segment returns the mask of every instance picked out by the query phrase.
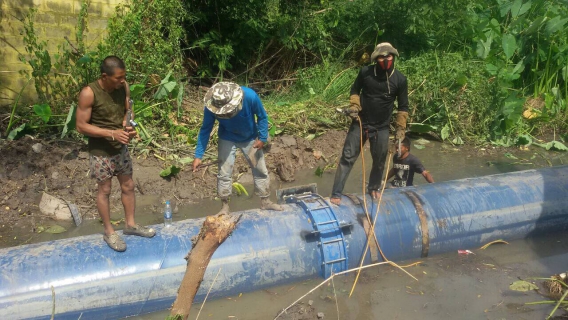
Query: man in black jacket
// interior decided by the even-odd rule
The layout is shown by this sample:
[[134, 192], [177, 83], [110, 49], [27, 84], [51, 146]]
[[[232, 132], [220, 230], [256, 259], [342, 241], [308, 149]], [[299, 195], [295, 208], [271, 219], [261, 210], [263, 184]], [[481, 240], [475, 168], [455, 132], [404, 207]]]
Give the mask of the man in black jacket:
[[350, 105], [347, 111], [349, 115], [353, 120], [345, 141], [342, 155], [336, 173], [330, 201], [334, 204], [339, 205], [341, 200], [341, 196], [345, 183], [352, 168], [360, 153], [361, 125], [363, 133], [363, 145], [368, 139], [370, 142], [370, 149], [373, 161], [368, 184], [368, 191], [375, 200], [378, 196], [388, 149], [389, 131], [389, 125], [396, 99], [398, 106], [396, 121], [396, 139], [402, 141], [405, 136], [406, 123], [408, 116], [408, 88], [406, 76], [394, 68], [395, 57], [399, 56], [398, 51], [389, 43], [385, 42], [377, 45], [371, 56], [371, 61], [376, 63], [361, 69], [350, 91]]

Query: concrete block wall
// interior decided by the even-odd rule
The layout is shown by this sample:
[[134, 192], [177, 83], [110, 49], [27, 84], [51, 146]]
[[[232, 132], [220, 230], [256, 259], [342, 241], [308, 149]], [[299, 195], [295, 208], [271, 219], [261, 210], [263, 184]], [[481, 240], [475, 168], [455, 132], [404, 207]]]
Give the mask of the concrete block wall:
[[[57, 47], [66, 42], [64, 36], [68, 37], [75, 46], [77, 21], [83, 0], [0, 0], [0, 111], [14, 102], [21, 89], [25, 86], [27, 79], [18, 72], [22, 69], [30, 70], [29, 66], [18, 59], [18, 53], [26, 54], [23, 41], [24, 33], [23, 20], [31, 8], [37, 8], [34, 25], [38, 36], [38, 41], [47, 41], [49, 50], [52, 55], [57, 53]], [[97, 43], [103, 39], [107, 25], [107, 20], [114, 12], [116, 6], [128, 0], [90, 0], [88, 11], [88, 28], [85, 34], [85, 43], [87, 47], [95, 48]], [[32, 82], [25, 89], [22, 96], [21, 103], [32, 103], [36, 97], [34, 86]]]

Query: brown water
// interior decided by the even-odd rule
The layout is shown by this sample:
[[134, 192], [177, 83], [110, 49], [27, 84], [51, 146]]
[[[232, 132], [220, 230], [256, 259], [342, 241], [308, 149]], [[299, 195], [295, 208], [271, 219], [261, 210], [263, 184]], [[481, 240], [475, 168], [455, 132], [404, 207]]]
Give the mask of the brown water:
[[[509, 285], [520, 278], [535, 277], [545, 277], [565, 271], [568, 266], [568, 235], [552, 235], [548, 237], [516, 241], [509, 244], [495, 244], [484, 250], [474, 250], [475, 255], [459, 255], [456, 251], [423, 259], [421, 265], [405, 269], [419, 280], [414, 280], [396, 268], [389, 266], [379, 266], [362, 272], [352, 298], [348, 297], [355, 275], [337, 276], [332, 283], [325, 285], [301, 300], [305, 308], [312, 299], [315, 312], [323, 312], [326, 319], [423, 319], [427, 320], [450, 319], [544, 319], [553, 308], [549, 305], [527, 306], [523, 303], [546, 300], [535, 292], [522, 293], [509, 290]], [[283, 309], [321, 283], [323, 279], [318, 278], [312, 280], [269, 289], [206, 302], [198, 319], [272, 319]], [[164, 311], [128, 319], [147, 320], [164, 320], [169, 313]], [[195, 319], [202, 304], [195, 304], [188, 319]], [[283, 319], [302, 319], [296, 314]], [[405, 261], [399, 265], [411, 263], [416, 261]]]

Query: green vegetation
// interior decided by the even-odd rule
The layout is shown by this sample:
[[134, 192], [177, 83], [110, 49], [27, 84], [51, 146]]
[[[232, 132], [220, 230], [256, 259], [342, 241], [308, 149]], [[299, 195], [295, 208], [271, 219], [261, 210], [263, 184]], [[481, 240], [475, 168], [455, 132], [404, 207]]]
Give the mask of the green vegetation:
[[[341, 1], [253, 0], [244, 2], [227, 1], [133, 0], [116, 8], [115, 16], [109, 19], [107, 38], [93, 48], [88, 48], [83, 39], [88, 23], [87, 9], [90, 3], [84, 0], [75, 37], [55, 53], [48, 52], [45, 41], [37, 38], [34, 27], [34, 10], [23, 22], [27, 54], [21, 59], [33, 69], [26, 76], [31, 79], [39, 98], [37, 105], [27, 108], [15, 103], [4, 135], [12, 140], [27, 132], [68, 134], [73, 131], [74, 100], [81, 87], [97, 78], [99, 59], [111, 53], [126, 60], [141, 140], [137, 145], [139, 152], [159, 151], [166, 154], [184, 149], [189, 155], [200, 125], [199, 85], [207, 86], [215, 81], [229, 79], [251, 87], [260, 92], [270, 115], [271, 135], [289, 133], [311, 139], [331, 128], [345, 128], [347, 120], [334, 110], [346, 105], [350, 87], [361, 65], [368, 63], [368, 56], [378, 42], [392, 42], [402, 55], [395, 65], [409, 78], [412, 131], [423, 132], [432, 131], [442, 139], [454, 144], [490, 142], [505, 146], [535, 144], [549, 149], [564, 150], [565, 136], [557, 132], [567, 132], [568, 78], [568, 5], [553, 1], [517, 0], [452, 0], [440, 1], [396, 0], [386, 6], [378, 0]], [[185, 92], [194, 92], [191, 98], [182, 106]], [[544, 143], [535, 137], [548, 136]]]

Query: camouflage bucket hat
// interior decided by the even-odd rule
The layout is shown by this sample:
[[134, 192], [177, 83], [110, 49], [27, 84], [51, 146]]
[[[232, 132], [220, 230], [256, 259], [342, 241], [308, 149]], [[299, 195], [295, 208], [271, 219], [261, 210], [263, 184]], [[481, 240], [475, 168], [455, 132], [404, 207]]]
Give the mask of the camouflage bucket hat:
[[205, 95], [204, 100], [205, 107], [214, 114], [217, 118], [228, 119], [237, 114], [242, 108], [243, 91], [239, 85], [231, 82], [219, 82], [212, 86]]
[[386, 42], [384, 42], [377, 45], [371, 56], [371, 61], [375, 61], [379, 56], [383, 56], [391, 54], [397, 56], [398, 58], [399, 54], [398, 52], [390, 43]]

